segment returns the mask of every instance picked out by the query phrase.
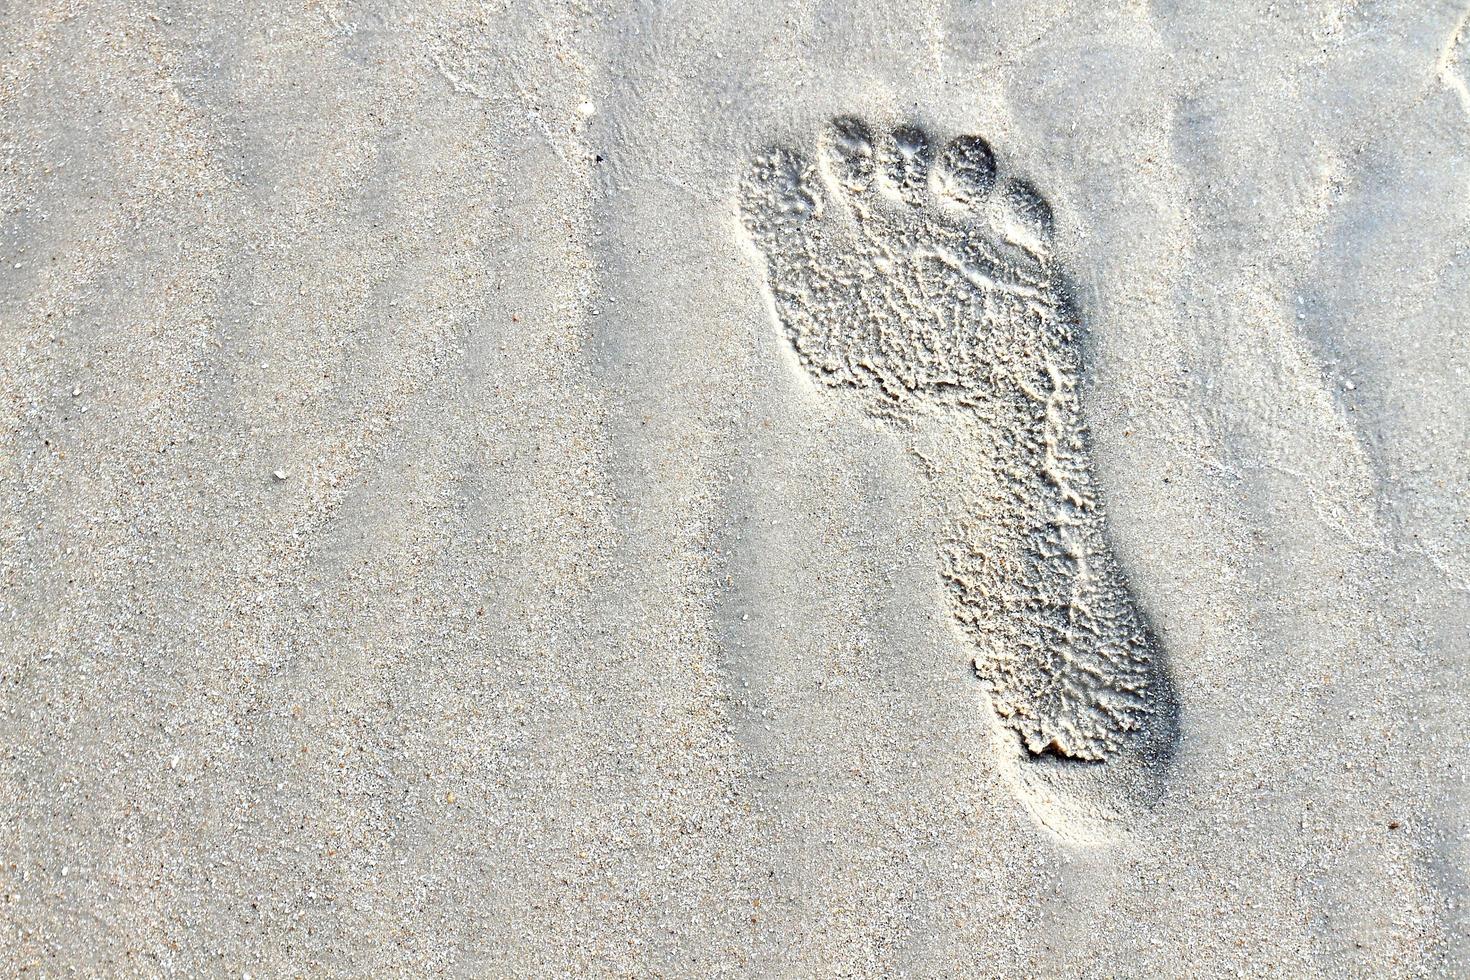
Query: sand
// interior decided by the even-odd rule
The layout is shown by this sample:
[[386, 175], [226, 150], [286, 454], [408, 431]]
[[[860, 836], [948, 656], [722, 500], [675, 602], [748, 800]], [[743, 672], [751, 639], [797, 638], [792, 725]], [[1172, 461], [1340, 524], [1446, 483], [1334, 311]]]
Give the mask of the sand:
[[19, 0], [0, 11], [0, 974], [53, 976], [1461, 976], [1470, 970], [1470, 664], [1470, 26], [1451, 3], [910, 2], [719, 4]]

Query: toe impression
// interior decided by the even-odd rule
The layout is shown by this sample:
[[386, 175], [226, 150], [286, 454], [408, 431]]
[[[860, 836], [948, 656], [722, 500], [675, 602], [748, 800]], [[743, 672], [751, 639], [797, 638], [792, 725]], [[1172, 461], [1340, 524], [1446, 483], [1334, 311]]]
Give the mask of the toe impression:
[[934, 155], [933, 144], [927, 132], [916, 126], [904, 126], [896, 129], [882, 141], [880, 151], [880, 170], [883, 176], [885, 188], [908, 204], [917, 205], [926, 191], [928, 178]]
[[996, 169], [994, 154], [987, 142], [978, 136], [962, 135], [952, 140], [945, 149], [939, 161], [938, 172], [942, 190], [960, 203], [973, 206], [989, 194], [995, 183]]
[[759, 235], [781, 227], [797, 226], [820, 212], [821, 202], [805, 158], [789, 150], [772, 149], [755, 157], [750, 173], [741, 188], [743, 218], [748, 228]]
[[855, 194], [867, 191], [872, 185], [875, 171], [874, 149], [872, 135], [867, 125], [855, 117], [845, 116], [833, 120], [823, 137], [823, 158], [832, 179], [840, 187]]

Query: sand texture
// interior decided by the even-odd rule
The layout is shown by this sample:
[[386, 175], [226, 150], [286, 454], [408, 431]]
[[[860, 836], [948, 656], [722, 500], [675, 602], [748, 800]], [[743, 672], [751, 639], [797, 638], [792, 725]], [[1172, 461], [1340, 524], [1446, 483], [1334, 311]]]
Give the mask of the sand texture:
[[416, 0], [0, 0], [0, 976], [1466, 977], [1470, 964], [1470, 10], [1463, 0], [727, 3]]

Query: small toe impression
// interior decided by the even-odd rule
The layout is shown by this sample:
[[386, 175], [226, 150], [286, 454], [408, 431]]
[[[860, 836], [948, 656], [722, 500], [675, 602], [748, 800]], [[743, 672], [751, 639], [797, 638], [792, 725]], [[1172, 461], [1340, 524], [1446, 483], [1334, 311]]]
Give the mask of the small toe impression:
[[995, 182], [996, 167], [993, 153], [989, 145], [978, 136], [962, 135], [951, 141], [942, 153], [938, 170], [942, 188], [950, 196], [965, 204], [973, 204], [988, 195]]
[[884, 142], [880, 156], [882, 171], [887, 188], [909, 204], [918, 204], [925, 190], [933, 155], [932, 142], [925, 131], [917, 127], [908, 126], [896, 129]]
[[1049, 204], [1033, 186], [1024, 181], [1011, 180], [1006, 182], [1002, 197], [1004, 205], [1003, 232], [1014, 241], [1033, 249], [1045, 248], [1051, 242], [1053, 233], [1053, 215]]
[[786, 224], [801, 223], [819, 211], [819, 203], [810, 176], [810, 168], [803, 157], [788, 150], [774, 149], [755, 157], [746, 190], [749, 212], [765, 221]]
[[875, 167], [872, 135], [867, 125], [855, 117], [845, 116], [833, 120], [823, 139], [823, 158], [835, 183], [842, 188], [857, 193], [865, 191], [872, 185]]

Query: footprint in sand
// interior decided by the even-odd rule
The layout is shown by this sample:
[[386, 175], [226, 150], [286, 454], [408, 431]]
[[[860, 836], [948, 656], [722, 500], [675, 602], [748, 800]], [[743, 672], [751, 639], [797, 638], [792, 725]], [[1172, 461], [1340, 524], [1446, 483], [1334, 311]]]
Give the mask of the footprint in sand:
[[796, 357], [815, 382], [855, 397], [866, 412], [903, 426], [926, 465], [934, 505], [944, 516], [938, 562], [956, 620], [975, 649], [975, 667], [1000, 723], [1013, 734], [1023, 798], [1052, 826], [1074, 815], [1115, 817], [1157, 793], [1177, 736], [1177, 713], [1164, 657], [1109, 546], [1078, 387], [1082, 355], [1081, 328], [1050, 250], [1053, 217], [1045, 200], [1025, 181], [999, 179], [992, 149], [978, 136], [957, 136], [940, 148], [923, 129], [907, 125], [876, 135], [861, 119], [834, 120], [821, 138], [815, 160], [782, 148], [756, 158], [740, 186], [741, 220], [765, 261], [774, 314]]

